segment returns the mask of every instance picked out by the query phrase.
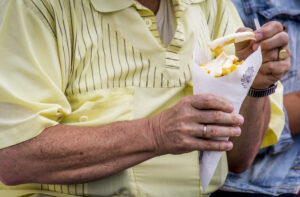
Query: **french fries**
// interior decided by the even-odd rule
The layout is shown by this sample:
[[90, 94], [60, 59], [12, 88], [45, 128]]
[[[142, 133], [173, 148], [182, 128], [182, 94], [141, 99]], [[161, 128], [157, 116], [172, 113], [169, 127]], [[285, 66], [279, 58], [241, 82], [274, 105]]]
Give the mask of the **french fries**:
[[247, 40], [255, 40], [255, 34], [251, 32], [239, 32], [241, 33], [236, 33], [225, 36], [217, 39], [207, 44], [216, 57], [216, 59], [210, 60], [212, 61], [200, 65], [207, 73], [214, 77], [221, 77], [226, 75], [232, 72], [238, 68], [243, 62], [244, 61], [240, 61], [237, 59], [239, 58], [234, 55], [227, 55], [225, 50], [224, 47], [229, 44], [241, 42]]

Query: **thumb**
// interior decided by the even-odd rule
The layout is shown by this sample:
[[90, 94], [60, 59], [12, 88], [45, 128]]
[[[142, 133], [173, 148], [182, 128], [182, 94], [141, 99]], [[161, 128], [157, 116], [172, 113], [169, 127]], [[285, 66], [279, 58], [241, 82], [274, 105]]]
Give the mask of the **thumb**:
[[[242, 42], [236, 43], [235, 44], [236, 51], [239, 51], [252, 46], [254, 43], [254, 41], [252, 40], [247, 40]], [[243, 28], [239, 28], [236, 32], [252, 32], [254, 31], [250, 28], [246, 27], [241, 27]]]

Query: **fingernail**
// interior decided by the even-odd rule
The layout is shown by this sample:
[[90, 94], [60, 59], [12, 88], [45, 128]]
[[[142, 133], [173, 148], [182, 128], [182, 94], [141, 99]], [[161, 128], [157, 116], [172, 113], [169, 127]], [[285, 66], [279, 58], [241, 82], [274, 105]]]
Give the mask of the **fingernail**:
[[235, 132], [236, 136], [240, 136], [241, 132], [241, 130], [238, 126], [238, 129], [237, 127]]
[[227, 150], [231, 150], [233, 147], [232, 141], [231, 143], [230, 141], [226, 143], [226, 148]]
[[241, 126], [244, 122], [244, 120], [243, 116], [239, 115], [238, 116], [238, 121]]
[[229, 106], [229, 110], [232, 111], [234, 110], [234, 108], [233, 104], [230, 104]]
[[256, 35], [255, 35], [257, 40], [259, 41], [263, 39], [263, 34], [259, 32], [257, 32]]

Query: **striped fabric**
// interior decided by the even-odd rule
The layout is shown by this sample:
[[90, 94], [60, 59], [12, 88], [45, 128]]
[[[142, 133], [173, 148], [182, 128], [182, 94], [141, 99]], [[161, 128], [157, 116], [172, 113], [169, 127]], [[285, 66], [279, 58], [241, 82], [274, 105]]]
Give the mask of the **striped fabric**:
[[[117, 121], [137, 119], [154, 115], [178, 102], [184, 96], [193, 94], [190, 86], [192, 55], [195, 40], [199, 42], [204, 54], [211, 59], [211, 53], [206, 44], [210, 40], [233, 32], [242, 25], [236, 12], [229, 0], [171, 0], [175, 10], [177, 29], [169, 46], [164, 47], [160, 40], [154, 14], [136, 1], [130, 0], [10, 0], [0, 17], [3, 21], [0, 25], [0, 93], [0, 108], [5, 110], [0, 112], [0, 120], [6, 120], [9, 113], [10, 121], [16, 123], [8, 125], [0, 121], [0, 148], [4, 148], [35, 137], [48, 127], [61, 123], [77, 126], [97, 126]], [[137, 196], [206, 196], [222, 184], [227, 174], [227, 166], [225, 153], [221, 161], [207, 193], [203, 193], [199, 177], [198, 154], [196, 152], [183, 155], [173, 156], [169, 155], [155, 158], [112, 177], [90, 183], [71, 185], [29, 184], [10, 187], [0, 184], [0, 196], [29, 196], [38, 193], [54, 196], [105, 196], [126, 194], [128, 188]], [[172, 177], [171, 182], [157, 185], [161, 177]], [[233, 52], [233, 46], [227, 50]], [[18, 80], [11, 81], [12, 77]]]
[[[149, 88], [178, 87], [185, 86], [191, 77], [190, 65], [188, 63], [181, 61], [181, 49], [185, 43], [186, 37], [184, 25], [181, 17], [185, 11], [188, 4], [183, 3], [179, 0], [173, 0], [177, 23], [177, 28], [173, 39], [170, 44], [165, 50], [165, 63], [163, 67], [167, 69], [177, 69], [179, 73], [176, 78], [171, 78], [166, 76], [162, 69], [157, 68], [162, 66], [151, 62], [151, 57], [135, 46], [120, 33], [117, 26], [111, 23], [110, 19], [106, 15], [96, 11], [91, 2], [86, 0], [78, 1], [73, 0], [55, 1], [33, 0], [25, 0], [27, 6], [33, 9], [40, 17], [58, 41], [58, 46], [60, 50], [61, 68], [63, 75], [63, 82], [66, 88], [65, 91], [67, 96], [73, 96], [79, 94], [92, 92], [99, 89], [134, 87]], [[209, 39], [224, 35], [236, 29], [236, 26], [229, 26], [229, 9], [226, 9], [227, 4], [221, 4], [216, 1], [209, 1], [200, 4], [206, 16], [206, 20], [198, 20], [201, 26], [200, 40], [203, 40], [202, 45], [206, 49], [205, 44]], [[138, 13], [144, 21], [149, 30], [159, 44], [161, 44], [156, 24], [155, 17], [151, 11], [136, 3]], [[209, 27], [210, 38], [206, 36]], [[216, 9], [221, 10], [221, 12], [215, 12]], [[214, 26], [218, 25], [219, 30]]]

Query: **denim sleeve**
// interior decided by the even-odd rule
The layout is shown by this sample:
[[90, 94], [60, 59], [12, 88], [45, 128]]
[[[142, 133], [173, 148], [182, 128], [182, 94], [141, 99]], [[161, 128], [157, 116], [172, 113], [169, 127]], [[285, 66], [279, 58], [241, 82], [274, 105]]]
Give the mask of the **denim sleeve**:
[[239, 14], [242, 20], [245, 27], [248, 27], [252, 29], [256, 29], [255, 28], [253, 20], [255, 14], [256, 16], [256, 14], [253, 9], [254, 5], [252, 1], [250, 0], [231, 0], [235, 6], [238, 11]]
[[236, 8], [245, 26], [246, 26], [248, 25], [244, 22], [247, 21], [247, 18], [244, 11], [243, 5], [241, 0], [231, 0], [234, 5]]

